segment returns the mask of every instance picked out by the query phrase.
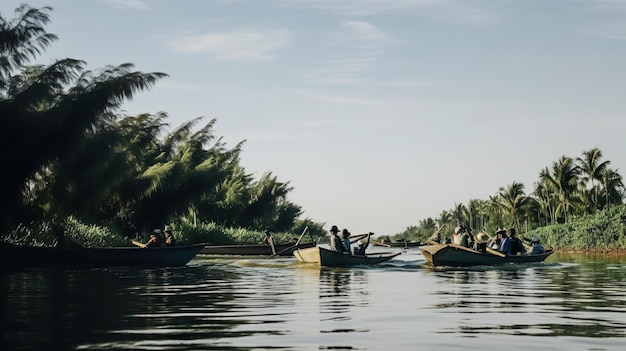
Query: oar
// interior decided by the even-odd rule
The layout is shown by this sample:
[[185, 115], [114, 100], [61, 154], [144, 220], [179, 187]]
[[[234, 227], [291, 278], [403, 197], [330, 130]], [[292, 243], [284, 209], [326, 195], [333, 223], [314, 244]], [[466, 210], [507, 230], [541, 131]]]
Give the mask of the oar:
[[389, 248], [392, 246], [381, 242], [373, 242], [374, 244], [386, 247], [390, 247]]
[[147, 245], [144, 244], [140, 242], [134, 240], [130, 241], [135, 245], [143, 248], [147, 248]]
[[351, 244], [359, 240], [368, 236], [370, 236], [374, 234], [375, 233], [370, 232], [369, 233], [361, 234], [353, 236], [354, 239], [350, 240]]
[[308, 230], [308, 226], [306, 226], [301, 235], [294, 245], [290, 247], [286, 248], [282, 250], [277, 253], [273, 253], [270, 257], [271, 258], [273, 258], [285, 252], [298, 246], [299, 244], [299, 243], [307, 231]]
[[[486, 247], [486, 251], [494, 255], [496, 255], [501, 257], [505, 257], [507, 256], [503, 253], [497, 250], [493, 249], [488, 246]], [[489, 238], [491, 243], [494, 239], [484, 230], [482, 232], [486, 234]]]
[[428, 243], [432, 245], [439, 244], [441, 243], [437, 243], [432, 240], [446, 225], [447, 227], [447, 223], [445, 223], [445, 224], [438, 228], [426, 241]]

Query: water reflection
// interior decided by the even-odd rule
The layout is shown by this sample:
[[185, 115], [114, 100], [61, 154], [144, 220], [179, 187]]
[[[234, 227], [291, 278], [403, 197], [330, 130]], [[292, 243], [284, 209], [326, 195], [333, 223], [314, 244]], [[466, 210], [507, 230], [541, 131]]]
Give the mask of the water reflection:
[[479, 313], [480, 317], [468, 317], [471, 322], [442, 328], [438, 333], [447, 334], [475, 335], [480, 334], [535, 336], [559, 336], [601, 338], [626, 336], [626, 322], [623, 317], [626, 307], [626, 298], [623, 293], [626, 287], [626, 269], [605, 270], [600, 275], [596, 265], [539, 264], [534, 266], [509, 267], [505, 270], [493, 269], [433, 272], [437, 277], [451, 283], [452, 289], [442, 281], [441, 286], [448, 286], [446, 290], [437, 290], [432, 293], [439, 299], [431, 308], [458, 315], [457, 320], [468, 321], [463, 316]]
[[368, 268], [334, 269], [302, 266], [287, 258], [275, 260], [199, 260], [186, 267], [163, 269], [32, 269], [0, 275], [0, 350], [61, 349], [170, 350], [256, 350], [267, 349], [290, 350], [345, 349], [358, 350], [414, 350], [418, 349], [459, 350], [469, 348], [488, 350], [530, 348], [560, 350], [567, 349], [622, 350], [626, 329], [626, 265], [624, 261], [582, 257], [540, 264], [451, 270], [431, 270], [416, 266], [422, 257], [407, 251], [406, 256], [385, 266]]

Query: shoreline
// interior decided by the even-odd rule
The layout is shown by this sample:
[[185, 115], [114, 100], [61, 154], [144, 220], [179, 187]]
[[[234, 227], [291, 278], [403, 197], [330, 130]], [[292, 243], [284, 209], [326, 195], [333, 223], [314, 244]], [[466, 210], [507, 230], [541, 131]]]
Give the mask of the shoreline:
[[591, 249], [569, 248], [561, 248], [555, 247], [555, 252], [562, 253], [582, 254], [591, 255], [600, 255], [621, 256], [626, 256], [626, 248], [595, 248]]

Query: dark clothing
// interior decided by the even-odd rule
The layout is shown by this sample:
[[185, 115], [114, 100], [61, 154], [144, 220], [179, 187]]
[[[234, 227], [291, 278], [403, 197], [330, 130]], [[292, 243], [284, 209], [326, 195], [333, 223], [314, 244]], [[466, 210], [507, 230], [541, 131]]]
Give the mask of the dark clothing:
[[166, 235], [165, 246], [175, 246], [176, 244], [176, 239], [171, 235], [167, 236]]
[[146, 247], [161, 247], [163, 243], [163, 242], [162, 238], [158, 235], [153, 234], [147, 242], [145, 243]]
[[514, 255], [521, 254], [525, 252], [522, 243], [520, 239], [515, 237], [511, 237], [513, 238], [510, 238], [511, 244], [511, 254]]
[[356, 256], [365, 256], [366, 249], [368, 246], [368, 244], [363, 244], [365, 245], [358, 245], [353, 249], [355, 257]]

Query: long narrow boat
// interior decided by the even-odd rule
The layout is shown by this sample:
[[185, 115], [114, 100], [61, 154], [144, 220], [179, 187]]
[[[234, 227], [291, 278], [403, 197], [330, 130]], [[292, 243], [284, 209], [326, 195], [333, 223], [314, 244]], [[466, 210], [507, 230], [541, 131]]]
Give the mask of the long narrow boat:
[[430, 245], [420, 246], [420, 250], [428, 263], [435, 267], [440, 266], [465, 267], [479, 265], [496, 265], [510, 263], [523, 263], [542, 262], [555, 251], [549, 250], [542, 254], [530, 255], [505, 255], [497, 252], [493, 253], [488, 251], [482, 252], [454, 244], [438, 244], [436, 245]]
[[415, 248], [420, 246], [424, 244], [418, 241], [404, 241], [380, 242], [372, 241], [372, 245], [377, 246], [389, 247], [398, 248]]
[[294, 251], [293, 255], [297, 258], [299, 262], [317, 264], [315, 265], [330, 267], [346, 267], [358, 265], [372, 265], [387, 261], [401, 254], [401, 252], [385, 253], [374, 253], [361, 256], [350, 255], [315, 246], [316, 247], [307, 248]]
[[274, 248], [275, 252], [273, 252], [271, 246], [267, 244], [253, 245], [206, 245], [200, 252], [201, 255], [228, 255], [251, 256], [270, 256], [277, 252], [281, 256], [292, 256], [294, 251], [294, 250], [316, 246], [316, 242], [310, 242], [300, 243], [296, 246], [294, 242], [275, 243]]
[[205, 244], [201, 244], [182, 246], [145, 248], [135, 247], [74, 248], [41, 247], [17, 245], [0, 241], [0, 258], [13, 268], [39, 266], [62, 265], [80, 267], [146, 266], [184, 266], [190, 261], [201, 251]]

